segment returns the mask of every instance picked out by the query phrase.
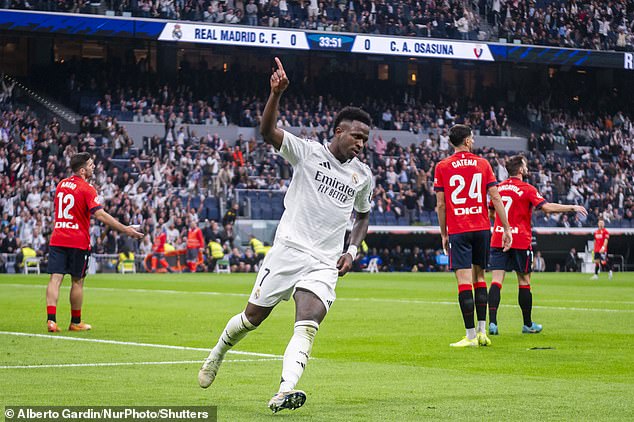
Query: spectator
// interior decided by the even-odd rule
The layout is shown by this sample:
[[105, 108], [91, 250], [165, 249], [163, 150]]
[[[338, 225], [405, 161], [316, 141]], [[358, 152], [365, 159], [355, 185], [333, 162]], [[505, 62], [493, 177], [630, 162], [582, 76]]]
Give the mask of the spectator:
[[576, 272], [580, 269], [578, 269], [578, 264], [576, 250], [575, 248], [572, 248], [568, 254], [565, 263], [564, 268], [566, 272]]
[[533, 271], [536, 272], [544, 272], [546, 269], [546, 264], [544, 259], [542, 256], [541, 251], [537, 251], [535, 254], [533, 261]]

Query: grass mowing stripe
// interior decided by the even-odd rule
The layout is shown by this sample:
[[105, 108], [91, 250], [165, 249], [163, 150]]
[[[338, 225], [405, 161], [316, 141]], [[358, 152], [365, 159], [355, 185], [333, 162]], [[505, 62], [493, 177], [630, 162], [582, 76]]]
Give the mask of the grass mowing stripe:
[[[150, 289], [137, 289], [96, 287], [89, 287], [90, 290], [105, 291], [111, 291], [115, 292], [120, 291], [136, 293], [152, 293], [175, 294], [182, 294], [187, 293], [204, 295], [221, 296], [247, 297], [251, 294], [216, 292], [204, 292], [198, 291], [192, 292], [176, 290]], [[22, 287], [47, 288], [47, 285], [19, 284], [6, 284], [0, 283], [0, 286], [17, 287]], [[68, 288], [66, 285], [62, 288]]]
[[[32, 365], [0, 366], [0, 369], [29, 369], [52, 368], [90, 367], [103, 367], [124, 366], [147, 365], [167, 365], [190, 364], [200, 364], [203, 360], [187, 360], [185, 361], [161, 361], [139, 362], [113, 362], [91, 363], [56, 364]], [[223, 363], [248, 362], [279, 361], [282, 358], [265, 358], [263, 359], [240, 359], [224, 360]]]
[[[208, 295], [219, 296], [249, 297], [249, 294], [213, 292], [168, 290], [142, 289], [130, 289], [91, 287], [90, 290], [103, 291], [119, 291], [137, 293], [156, 293]], [[357, 302], [364, 301], [391, 303], [415, 304], [434, 305], [456, 305], [456, 301], [431, 301], [411, 299], [395, 299], [373, 298], [338, 298], [337, 301], [353, 301]], [[591, 312], [624, 313], [634, 313], [634, 308], [633, 310], [593, 308], [565, 307], [534, 305], [532, 309], [542, 309], [568, 311]], [[0, 284], [0, 286], [19, 287], [27, 287], [46, 288], [46, 285], [16, 284]], [[633, 302], [611, 302], [603, 301], [601, 303], [629, 304]], [[515, 305], [507, 305], [503, 304], [499, 307], [515, 307]]]
[[[159, 348], [180, 350], [199, 351], [209, 352], [211, 349], [159, 344], [144, 343], [110, 340], [85, 338], [50, 335], [30, 333], [0, 331], [0, 335], [8, 335], [30, 337], [48, 338], [61, 340], [76, 341], [90, 342], [106, 344], [125, 345], [130, 346]], [[230, 350], [228, 353], [239, 355], [253, 356], [279, 359], [283, 357], [279, 355], [262, 353], [239, 351]]]
[[[448, 305], [455, 306], [458, 301], [430, 301], [410, 299], [393, 299], [371, 298], [339, 298], [338, 301], [350, 301], [361, 302], [366, 301], [373, 302], [394, 303], [413, 304], [436, 305]], [[560, 307], [552, 306], [545, 306], [533, 305], [533, 309], [561, 310], [564, 311], [577, 311], [586, 312], [590, 311], [614, 313], [634, 313], [634, 310], [607, 309], [597, 308]], [[518, 306], [516, 305], [500, 305], [500, 307], [509, 308]]]

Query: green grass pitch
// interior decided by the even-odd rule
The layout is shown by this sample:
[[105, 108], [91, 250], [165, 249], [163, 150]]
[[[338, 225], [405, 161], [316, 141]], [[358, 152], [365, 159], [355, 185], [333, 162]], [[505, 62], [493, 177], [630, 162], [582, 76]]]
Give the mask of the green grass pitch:
[[[604, 273], [599, 281], [590, 281], [587, 274], [535, 274], [533, 278], [534, 320], [544, 325], [543, 333], [536, 335], [521, 334], [521, 315], [517, 302], [517, 282], [514, 275], [506, 276], [498, 318], [500, 331], [489, 348], [452, 350], [448, 345], [465, 335], [457, 301], [457, 286], [452, 274], [351, 274], [339, 281], [338, 298], [317, 335], [311, 359], [298, 387], [307, 392], [307, 403], [299, 410], [272, 415], [265, 404], [277, 390], [281, 369], [281, 356], [292, 333], [294, 310], [292, 302], [283, 302], [265, 323], [234, 348], [241, 353], [229, 353], [212, 388], [199, 389], [196, 378], [200, 363], [230, 317], [243, 309], [255, 278], [253, 274], [96, 275], [87, 277], [83, 318], [94, 326], [91, 332], [47, 335], [45, 323], [45, 289], [48, 276], [2, 275], [0, 284], [0, 405], [216, 405], [220, 421], [404, 421], [457, 419], [476, 420], [634, 420], [634, 276], [618, 272], [611, 282]], [[68, 278], [59, 297], [58, 321], [64, 330], [69, 322]], [[68, 337], [111, 342], [61, 340]], [[15, 333], [41, 334], [45, 336], [23, 336]], [[178, 348], [164, 348], [159, 345], [182, 346]]]

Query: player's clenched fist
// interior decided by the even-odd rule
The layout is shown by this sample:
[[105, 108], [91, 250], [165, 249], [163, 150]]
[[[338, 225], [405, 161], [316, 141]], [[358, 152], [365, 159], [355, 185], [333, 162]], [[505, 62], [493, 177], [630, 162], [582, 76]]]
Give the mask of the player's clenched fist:
[[270, 80], [271, 87], [271, 91], [275, 94], [279, 95], [287, 88], [289, 84], [289, 80], [286, 74], [283, 66], [281, 62], [278, 57], [275, 57], [275, 61], [278, 68], [273, 70]]

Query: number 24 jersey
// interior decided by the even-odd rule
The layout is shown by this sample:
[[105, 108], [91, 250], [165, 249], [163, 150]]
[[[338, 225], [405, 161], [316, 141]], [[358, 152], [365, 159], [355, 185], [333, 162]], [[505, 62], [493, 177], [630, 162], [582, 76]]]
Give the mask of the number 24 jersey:
[[435, 169], [434, 188], [436, 192], [444, 192], [446, 207], [446, 222], [448, 234], [454, 234], [485, 230], [490, 230], [490, 223], [486, 203], [487, 188], [498, 184], [488, 160], [468, 152], [457, 152], [438, 163]]

